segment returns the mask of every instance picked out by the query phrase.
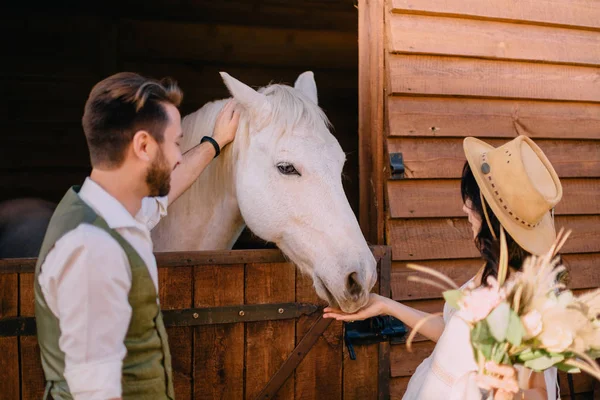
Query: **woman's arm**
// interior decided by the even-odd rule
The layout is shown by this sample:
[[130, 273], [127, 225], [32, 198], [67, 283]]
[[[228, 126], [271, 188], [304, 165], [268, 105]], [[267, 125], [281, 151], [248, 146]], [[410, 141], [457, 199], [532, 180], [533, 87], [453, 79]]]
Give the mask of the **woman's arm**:
[[[324, 317], [344, 321], [350, 321], [361, 320], [379, 315], [390, 315], [400, 320], [412, 328], [422, 319], [431, 315], [427, 313], [420, 311], [388, 298], [375, 294], [371, 294], [368, 304], [357, 312], [352, 314], [347, 314], [338, 309], [329, 307], [325, 309]], [[431, 340], [437, 342], [443, 331], [445, 326], [444, 319], [440, 316], [433, 316], [419, 328], [419, 333]]]

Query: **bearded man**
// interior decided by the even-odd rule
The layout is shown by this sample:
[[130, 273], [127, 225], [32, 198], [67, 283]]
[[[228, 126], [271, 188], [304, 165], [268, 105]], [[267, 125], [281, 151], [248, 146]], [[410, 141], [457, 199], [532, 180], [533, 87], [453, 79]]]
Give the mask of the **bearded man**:
[[178, 107], [183, 95], [177, 84], [169, 79], [157, 81], [132, 73], [118, 73], [94, 85], [85, 106], [82, 122], [93, 170], [82, 186], [69, 189], [53, 214], [39, 255], [34, 282], [37, 330], [43, 368], [47, 382], [44, 399], [50, 394], [53, 399], [173, 399], [172, 369], [167, 338], [158, 300], [158, 275], [150, 231], [166, 213], [167, 206], [174, 201], [190, 186], [222, 148], [233, 140], [239, 121], [239, 114], [233, 102], [228, 103], [217, 120], [213, 136], [203, 138], [202, 142], [182, 156], [179, 145], [183, 134]]

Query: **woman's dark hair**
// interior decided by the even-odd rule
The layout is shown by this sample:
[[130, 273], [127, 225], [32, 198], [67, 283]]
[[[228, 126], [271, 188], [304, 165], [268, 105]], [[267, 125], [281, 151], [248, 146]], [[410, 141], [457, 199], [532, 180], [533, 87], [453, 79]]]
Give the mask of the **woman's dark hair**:
[[[488, 204], [484, 200], [487, 213], [488, 214], [491, 226], [494, 231], [497, 241], [493, 236], [484, 214], [480, 189], [476, 181], [468, 162], [466, 162], [463, 169], [461, 184], [461, 193], [463, 201], [466, 204], [478, 215], [481, 220], [481, 229], [474, 241], [481, 254], [482, 258], [486, 262], [481, 280], [482, 284], [487, 285], [487, 279], [491, 276], [497, 279], [500, 250], [500, 223]], [[510, 267], [516, 270], [520, 270], [523, 262], [531, 254], [518, 245], [505, 229], [509, 259], [508, 263]]]

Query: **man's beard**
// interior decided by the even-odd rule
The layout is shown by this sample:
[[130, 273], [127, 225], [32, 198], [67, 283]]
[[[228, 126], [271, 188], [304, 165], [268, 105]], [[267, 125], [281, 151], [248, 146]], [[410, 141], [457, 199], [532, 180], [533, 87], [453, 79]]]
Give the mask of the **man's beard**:
[[146, 174], [146, 181], [149, 191], [149, 196], [153, 197], [160, 196], [167, 196], [170, 190], [171, 169], [170, 169], [161, 149], [157, 157], [152, 162]]

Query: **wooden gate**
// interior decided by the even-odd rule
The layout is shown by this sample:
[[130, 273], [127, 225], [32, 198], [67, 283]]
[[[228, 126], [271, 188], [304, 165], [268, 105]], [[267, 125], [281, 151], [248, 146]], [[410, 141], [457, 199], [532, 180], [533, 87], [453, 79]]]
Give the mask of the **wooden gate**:
[[[254, 399], [260, 392], [319, 316], [321, 303], [316, 296], [310, 279], [302, 275], [276, 250], [259, 251], [198, 252], [188, 253], [158, 253], [160, 298], [168, 330], [173, 363], [176, 399]], [[350, 360], [345, 349], [341, 323], [333, 322], [319, 339], [296, 370], [279, 390], [277, 399], [369, 399], [386, 398], [389, 385], [389, 346], [385, 344], [356, 347], [357, 361]], [[45, 388], [34, 324], [33, 270], [36, 259], [7, 259], [0, 262], [0, 398], [8, 400], [40, 399]], [[391, 254], [386, 246], [373, 247], [378, 264], [380, 281], [374, 290], [389, 295], [389, 282]]]

